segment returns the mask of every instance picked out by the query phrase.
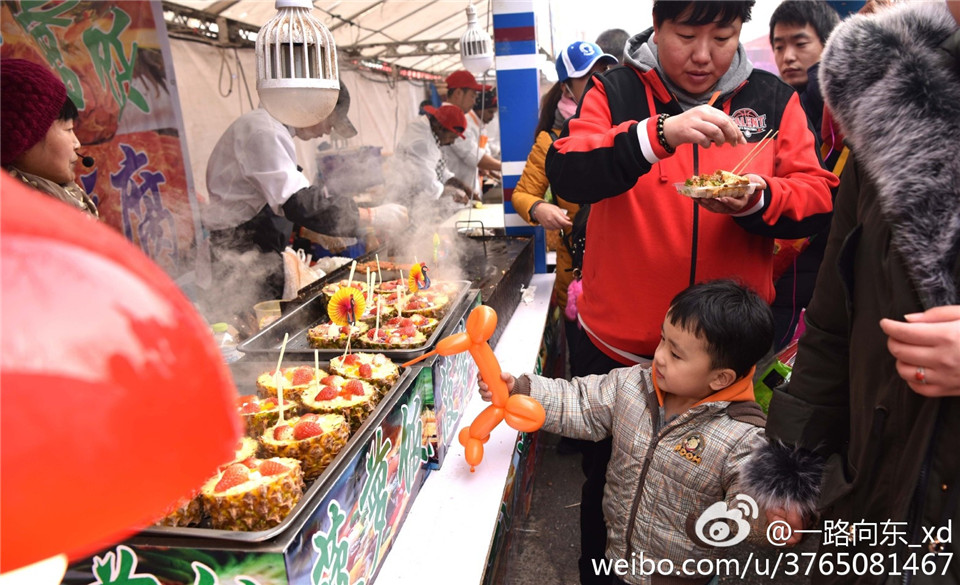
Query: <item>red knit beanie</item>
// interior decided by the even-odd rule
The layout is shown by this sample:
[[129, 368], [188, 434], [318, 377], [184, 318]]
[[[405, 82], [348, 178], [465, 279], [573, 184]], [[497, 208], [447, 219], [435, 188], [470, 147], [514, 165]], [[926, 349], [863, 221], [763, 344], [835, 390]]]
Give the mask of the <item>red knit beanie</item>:
[[21, 59], [1, 59], [0, 64], [0, 163], [4, 166], [11, 164], [22, 154], [43, 139], [49, 129], [58, 118], [67, 97], [65, 84], [45, 66]]

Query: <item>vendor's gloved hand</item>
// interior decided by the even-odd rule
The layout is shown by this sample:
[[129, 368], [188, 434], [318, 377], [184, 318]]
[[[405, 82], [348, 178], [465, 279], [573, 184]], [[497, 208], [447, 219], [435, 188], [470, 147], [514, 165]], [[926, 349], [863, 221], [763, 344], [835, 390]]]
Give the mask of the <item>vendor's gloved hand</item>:
[[460, 188], [450, 185], [446, 185], [442, 193], [441, 197], [450, 197], [454, 202], [462, 204], [467, 203], [470, 199], [470, 194]]
[[370, 223], [373, 227], [389, 231], [405, 227], [409, 222], [408, 212], [407, 208], [401, 205], [393, 203], [388, 203], [376, 207], [370, 208]]

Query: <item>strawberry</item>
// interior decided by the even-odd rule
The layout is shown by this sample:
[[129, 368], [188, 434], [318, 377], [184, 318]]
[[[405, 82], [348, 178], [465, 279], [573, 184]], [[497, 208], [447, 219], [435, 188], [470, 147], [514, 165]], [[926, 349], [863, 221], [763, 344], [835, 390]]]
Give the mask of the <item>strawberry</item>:
[[320, 385], [338, 385], [342, 380], [341, 376], [329, 375], [320, 380]]
[[261, 405], [257, 402], [250, 402], [245, 404], [244, 404], [240, 410], [241, 414], [252, 414], [257, 413], [261, 411]]
[[343, 358], [343, 364], [348, 365], [355, 365], [359, 359], [356, 354], [349, 354]]
[[412, 326], [408, 327], [400, 328], [399, 332], [403, 337], [407, 338], [414, 337], [417, 332], [416, 328]]
[[301, 421], [315, 421], [318, 417], [319, 416], [315, 413], [309, 413], [302, 415], [300, 418]]
[[408, 318], [404, 318], [399, 320], [399, 327], [403, 328], [410, 327], [414, 326], [414, 322], [412, 319]]
[[217, 492], [227, 491], [231, 488], [246, 482], [249, 478], [249, 470], [245, 465], [238, 463], [229, 466], [224, 472], [214, 489]]
[[275, 427], [273, 433], [274, 439], [280, 441], [291, 440], [293, 437], [293, 429], [288, 425], [284, 425]]
[[261, 406], [261, 410], [269, 410], [278, 407], [278, 399], [271, 397], [265, 399], [260, 403]]
[[325, 386], [315, 397], [315, 401], [324, 401], [331, 400], [337, 396], [337, 391], [334, 387], [330, 386]]
[[243, 464], [243, 465], [250, 469], [256, 469], [259, 464], [259, 460], [254, 457], [249, 457], [239, 463]]
[[255, 395], [245, 395], [237, 398], [237, 403], [238, 407], [242, 407], [247, 404], [252, 402], [256, 402], [259, 398]]
[[270, 460], [264, 460], [259, 467], [259, 471], [262, 476], [269, 476], [278, 475], [287, 472], [290, 468], [276, 461]]
[[358, 396], [362, 396], [364, 392], [363, 384], [358, 380], [351, 380], [344, 385], [344, 389], [350, 394]]
[[369, 364], [361, 364], [358, 371], [361, 378], [370, 378], [372, 375], [372, 366]]
[[293, 431], [294, 433], [294, 438], [298, 440], [302, 440], [323, 434], [323, 427], [318, 423], [311, 420], [302, 420], [296, 424]]
[[292, 384], [296, 386], [309, 384], [309, 382], [313, 380], [314, 374], [313, 368], [303, 366], [305, 367], [299, 367], [294, 371], [292, 379]]
[[345, 325], [340, 327], [340, 332], [342, 335], [349, 336], [351, 332], [351, 328], [349, 325]]

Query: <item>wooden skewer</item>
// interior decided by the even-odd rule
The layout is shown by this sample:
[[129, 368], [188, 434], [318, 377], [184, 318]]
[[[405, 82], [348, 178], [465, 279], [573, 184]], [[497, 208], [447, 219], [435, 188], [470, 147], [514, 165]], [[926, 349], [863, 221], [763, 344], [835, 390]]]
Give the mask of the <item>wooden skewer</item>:
[[778, 133], [778, 130], [770, 130], [755, 146], [734, 168], [731, 172], [739, 175], [746, 167], [750, 163], [756, 158], [766, 145], [774, 139]]
[[289, 338], [289, 333], [285, 333], [281, 348], [275, 375], [275, 382], [277, 386], [278, 396], [278, 407], [279, 413], [277, 425], [284, 423], [284, 416], [283, 393], [282, 384], [283, 376], [281, 372], [281, 366], [285, 348]]

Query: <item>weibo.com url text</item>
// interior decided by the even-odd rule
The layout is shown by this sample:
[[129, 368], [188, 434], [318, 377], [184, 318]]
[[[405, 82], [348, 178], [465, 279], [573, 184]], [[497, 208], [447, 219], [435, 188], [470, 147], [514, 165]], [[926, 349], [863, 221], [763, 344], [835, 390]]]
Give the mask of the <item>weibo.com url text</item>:
[[752, 553], [745, 559], [688, 559], [678, 563], [668, 559], [647, 559], [643, 553], [636, 553], [633, 559], [593, 559], [593, 569], [597, 575], [635, 576], [670, 575], [691, 577], [698, 576], [738, 576], [743, 580], [749, 575], [766, 576], [773, 580], [776, 576], [819, 575], [853, 576], [874, 575], [898, 576], [903, 574], [946, 575], [953, 556], [953, 552], [930, 552], [912, 551], [904, 555], [895, 553], [829, 552], [793, 552], [779, 551], [772, 555], [756, 556]]

